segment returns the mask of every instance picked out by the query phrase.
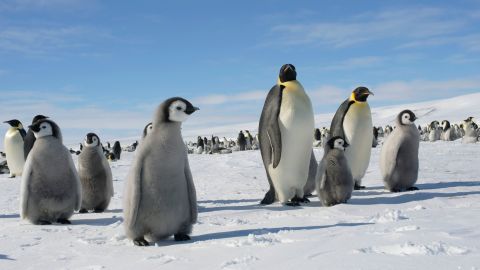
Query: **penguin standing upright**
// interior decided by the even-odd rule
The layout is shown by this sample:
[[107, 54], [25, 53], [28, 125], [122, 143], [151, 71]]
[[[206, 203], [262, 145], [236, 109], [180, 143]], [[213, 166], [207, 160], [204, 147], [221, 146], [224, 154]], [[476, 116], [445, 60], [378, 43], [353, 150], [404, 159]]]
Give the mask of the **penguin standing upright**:
[[320, 200], [324, 206], [330, 206], [342, 203], [346, 203], [349, 198], [350, 200], [353, 190], [354, 182], [348, 162], [344, 154], [344, 152], [348, 145], [342, 137], [332, 137], [327, 143], [325, 149], [325, 153], [319, 165], [316, 178], [317, 194]]
[[36, 141], [27, 158], [22, 178], [21, 191], [21, 203], [20, 208], [21, 218], [28, 219], [31, 223], [41, 225], [50, 224], [54, 222], [65, 224], [70, 224], [69, 218], [73, 215], [74, 210], [78, 210], [81, 203], [81, 184], [69, 150], [62, 143], [62, 138], [60, 129], [55, 122], [47, 119], [41, 119], [30, 126], [36, 138]]
[[243, 132], [244, 131], [240, 131], [237, 139], [237, 143], [239, 147], [240, 152], [241, 151], [245, 151], [246, 150], [247, 142], [246, 138]]
[[149, 245], [145, 237], [155, 241], [174, 235], [176, 241], [189, 240], [192, 227], [197, 219], [197, 208], [196, 193], [188, 161], [187, 150], [182, 139], [181, 128], [181, 123], [197, 110], [189, 101], [179, 97], [175, 97], [166, 100], [159, 106], [153, 120], [153, 129], [140, 146], [126, 181], [126, 187], [124, 191], [124, 224], [127, 236], [138, 246], [145, 246]]
[[20, 121], [16, 119], [11, 120], [3, 122], [7, 123], [11, 126], [6, 132], [4, 140], [4, 144], [7, 162], [10, 172], [10, 177], [21, 176], [24, 166], [25, 162], [24, 147], [24, 140], [26, 133]]
[[[24, 139], [24, 156], [26, 161], [28, 154], [30, 151], [34, 144], [36, 139], [32, 130], [29, 128]], [[32, 122], [32, 126], [36, 121], [43, 119], [47, 119], [49, 117], [42, 115], [37, 115], [33, 118]]]
[[443, 120], [442, 123], [442, 128], [441, 139], [445, 141], [451, 141], [455, 140], [454, 134], [455, 135], [450, 123], [448, 120]]
[[352, 172], [352, 175], [355, 182], [355, 189], [366, 188], [361, 185], [361, 181], [364, 176], [369, 164], [373, 138], [373, 128], [371, 111], [366, 99], [372, 94], [367, 87], [358, 87], [352, 92], [350, 97], [342, 103], [336, 112], [331, 124], [330, 131], [330, 136], [344, 138], [349, 146], [345, 151], [345, 155]]
[[397, 115], [396, 123], [396, 127], [383, 144], [380, 155], [380, 166], [381, 172], [385, 186], [385, 188], [393, 192], [397, 192], [407, 190], [419, 190], [414, 185], [417, 180], [419, 165], [418, 153], [420, 137], [419, 132], [414, 123], [416, 116], [411, 110], [404, 110]]
[[283, 204], [291, 206], [298, 206], [300, 202], [309, 202], [304, 196], [304, 187], [307, 181], [312, 151], [314, 120], [313, 110], [311, 102], [300, 83], [296, 78], [297, 74], [294, 65], [286, 64], [281, 67], [277, 84], [272, 87], [267, 96], [259, 122], [259, 140], [261, 153], [269, 184], [269, 189], [261, 203], [266, 204], [271, 204], [277, 199]]
[[114, 146], [113, 144], [113, 148], [112, 150], [116, 160], [120, 160], [121, 154], [122, 151], [121, 146], [119, 141], [115, 141]]
[[85, 213], [89, 210], [93, 210], [97, 213], [102, 212], [108, 207], [110, 200], [114, 195], [112, 174], [111, 169], [106, 157], [104, 156], [99, 137], [94, 133], [87, 133], [84, 144], [85, 148], [80, 154], [78, 158], [78, 171], [82, 187], [82, 203], [79, 213]]

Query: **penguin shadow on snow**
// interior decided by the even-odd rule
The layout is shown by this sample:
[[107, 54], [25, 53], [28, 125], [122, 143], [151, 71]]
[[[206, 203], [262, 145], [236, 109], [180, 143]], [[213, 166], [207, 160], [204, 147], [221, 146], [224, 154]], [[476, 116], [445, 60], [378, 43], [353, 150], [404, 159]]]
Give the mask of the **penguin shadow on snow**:
[[2, 254], [0, 254], [0, 260], [6, 260], [15, 261], [15, 259], [9, 258], [8, 255]]
[[236, 200], [199, 200], [198, 203], [204, 203], [221, 204], [233, 204], [240, 203], [252, 202], [256, 202], [260, 201], [257, 199], [238, 199]]
[[448, 198], [461, 197], [473, 195], [480, 195], [480, 190], [476, 191], [445, 192], [428, 192], [428, 190], [442, 189], [451, 187], [474, 186], [480, 186], [477, 184], [473, 184], [476, 182], [443, 182], [445, 183], [423, 184], [416, 185], [421, 190], [412, 192], [398, 192], [400, 193], [385, 192], [395, 196], [383, 196], [368, 198], [360, 198], [356, 196], [352, 198], [349, 202], [349, 204], [356, 205], [386, 204], [401, 204], [410, 202], [430, 200], [436, 198]]
[[0, 219], [5, 218], [20, 218], [20, 215], [18, 214], [0, 214]]
[[[293, 211], [302, 209], [306, 207], [318, 207], [322, 204], [318, 201], [314, 201], [294, 207], [281, 205], [281, 204], [277, 202], [271, 205], [263, 205], [259, 203], [261, 199], [250, 199], [246, 200], [239, 200], [238, 204], [239, 203], [244, 202], [258, 202], [254, 204], [243, 205], [231, 206], [219, 206], [215, 207], [205, 206], [198, 206], [199, 213], [204, 213], [216, 211], [228, 211], [255, 210], [281, 211]], [[231, 204], [238, 203], [236, 202], [231, 202]]]
[[216, 240], [232, 238], [241, 237], [246, 237], [251, 234], [257, 235], [273, 234], [278, 233], [282, 231], [300, 231], [317, 230], [330, 228], [335, 227], [353, 227], [357, 226], [370, 225], [375, 223], [368, 223], [364, 222], [362, 223], [340, 223], [329, 225], [308, 226], [296, 227], [285, 227], [267, 228], [249, 229], [219, 232], [212, 233], [194, 236], [193, 235], [192, 240], [196, 242], [212, 240]]
[[[72, 224], [70, 225], [80, 225], [99, 226], [108, 226], [113, 224], [119, 221], [123, 221], [123, 218], [114, 216], [115, 217], [101, 218], [81, 219], [75, 219], [75, 215], [71, 220]], [[84, 214], [81, 216], [87, 215], [89, 214]]]

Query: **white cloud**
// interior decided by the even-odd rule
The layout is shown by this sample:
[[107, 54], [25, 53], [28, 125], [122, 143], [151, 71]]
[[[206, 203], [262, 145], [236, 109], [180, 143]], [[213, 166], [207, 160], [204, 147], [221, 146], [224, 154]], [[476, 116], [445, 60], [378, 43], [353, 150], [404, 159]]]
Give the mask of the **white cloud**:
[[284, 24], [275, 26], [272, 30], [276, 36], [280, 36], [284, 43], [292, 45], [296, 45], [317, 43], [329, 45], [335, 47], [346, 47], [361, 43], [379, 40], [392, 39], [390, 40], [409, 39], [415, 40], [441, 36], [455, 33], [468, 24], [467, 18], [457, 17], [450, 17], [448, 11], [435, 8], [419, 8], [417, 9], [409, 9], [390, 11], [384, 11], [377, 13], [360, 14], [359, 16], [348, 19], [342, 22], [324, 22], [304, 24]]

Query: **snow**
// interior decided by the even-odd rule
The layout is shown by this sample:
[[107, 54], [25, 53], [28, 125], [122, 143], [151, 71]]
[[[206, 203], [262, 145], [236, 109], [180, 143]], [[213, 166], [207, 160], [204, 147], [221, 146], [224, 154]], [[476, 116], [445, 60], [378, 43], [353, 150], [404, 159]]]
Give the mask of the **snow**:
[[[354, 192], [350, 203], [331, 207], [322, 207], [316, 196], [311, 203], [298, 208], [285, 207], [278, 204], [263, 207], [258, 204], [267, 188], [267, 182], [259, 151], [236, 152], [226, 155], [189, 155], [191, 167], [197, 189], [200, 215], [192, 236], [192, 241], [181, 244], [169, 239], [145, 248], [136, 247], [125, 236], [122, 224], [121, 200], [124, 180], [135, 153], [122, 153], [122, 160], [111, 164], [114, 177], [115, 195], [107, 213], [74, 214], [71, 225], [36, 226], [20, 220], [18, 212], [20, 179], [10, 179], [5, 175], [0, 176], [1, 193], [0, 200], [0, 269], [149, 269], [161, 267], [165, 269], [254, 269], [269, 268], [289, 269], [297, 267], [345, 269], [480, 269], [480, 229], [478, 225], [480, 209], [479, 154], [480, 144], [465, 145], [458, 142], [421, 142], [420, 157], [419, 192], [389, 193], [383, 189], [378, 166], [379, 148], [373, 148], [371, 163], [364, 181], [368, 189]], [[314, 149], [318, 158], [322, 149]]]
[[[0, 269], [221, 269], [294, 269], [298, 268], [325, 269], [480, 269], [480, 165], [480, 144], [462, 144], [459, 140], [452, 142], [420, 142], [418, 192], [391, 193], [383, 189], [379, 167], [380, 146], [373, 149], [369, 167], [363, 182], [368, 189], [354, 192], [349, 203], [323, 208], [317, 197], [311, 198], [311, 203], [295, 208], [275, 204], [267, 206], [258, 205], [268, 186], [259, 151], [236, 152], [224, 155], [188, 155], [198, 197], [199, 218], [193, 232], [191, 241], [179, 243], [169, 239], [148, 247], [138, 247], [125, 237], [122, 222], [122, 197], [124, 182], [135, 153], [122, 152], [122, 160], [111, 163], [114, 181], [115, 194], [106, 213], [74, 214], [71, 225], [34, 225], [19, 219], [19, 200], [20, 178], [10, 179], [0, 174]], [[471, 115], [479, 117], [479, 108], [474, 103], [480, 99], [480, 93], [449, 100], [374, 109], [374, 125], [390, 123], [398, 112], [406, 108], [417, 109], [424, 124], [433, 119], [459, 121]], [[314, 149], [317, 159], [322, 155], [322, 149]], [[228, 131], [220, 127], [216, 130]]]

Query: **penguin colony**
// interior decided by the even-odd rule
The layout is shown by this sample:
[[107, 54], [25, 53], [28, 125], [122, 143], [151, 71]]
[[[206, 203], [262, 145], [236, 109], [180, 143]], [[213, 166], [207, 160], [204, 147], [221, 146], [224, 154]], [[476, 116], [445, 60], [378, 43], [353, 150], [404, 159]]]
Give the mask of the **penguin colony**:
[[[105, 148], [97, 134], [89, 132], [78, 150], [64, 148], [60, 127], [45, 115], [35, 115], [27, 133], [18, 119], [3, 122], [10, 125], [4, 138], [5, 153], [1, 152], [0, 173], [9, 173], [12, 178], [21, 176], [20, 216], [33, 224], [44, 225], [55, 223], [68, 224], [75, 211], [80, 213], [105, 211], [114, 193], [110, 163], [120, 159], [122, 151], [137, 152], [126, 181], [123, 197], [124, 226], [127, 236], [137, 246], [147, 246], [153, 242], [173, 236], [176, 241], [188, 241], [198, 215], [195, 186], [188, 159], [188, 154], [227, 154], [235, 151], [260, 150], [269, 186], [261, 204], [270, 204], [277, 201], [287, 206], [297, 206], [308, 201], [314, 190], [324, 206], [331, 206], [349, 201], [354, 189], [362, 189], [361, 181], [368, 166], [372, 147], [381, 146], [380, 169], [385, 188], [392, 192], [415, 191], [419, 167], [418, 151], [420, 141], [450, 141], [461, 139], [462, 143], [475, 143], [479, 141], [480, 129], [472, 116], [459, 123], [452, 123], [447, 120], [433, 121], [422, 127], [415, 124], [417, 117], [414, 112], [406, 109], [397, 115], [394, 126], [376, 127], [372, 126], [372, 116], [367, 100], [373, 94], [368, 88], [361, 86], [353, 90], [350, 96], [340, 105], [333, 118], [329, 130], [325, 127], [314, 129], [313, 105], [298, 79], [296, 69], [291, 63], [281, 67], [276, 84], [269, 90], [259, 121], [258, 133], [255, 137], [247, 130], [240, 130], [236, 139], [211, 135], [210, 139], [199, 136], [196, 142], [182, 142], [181, 124], [197, 110], [188, 100], [178, 97], [167, 99], [159, 105], [150, 123], [143, 128], [141, 144], [137, 141], [123, 148], [117, 140], [112, 147], [108, 141]], [[312, 147], [320, 147], [324, 149], [323, 157], [318, 164]], [[78, 171], [75, 166], [71, 154], [78, 155]]]

